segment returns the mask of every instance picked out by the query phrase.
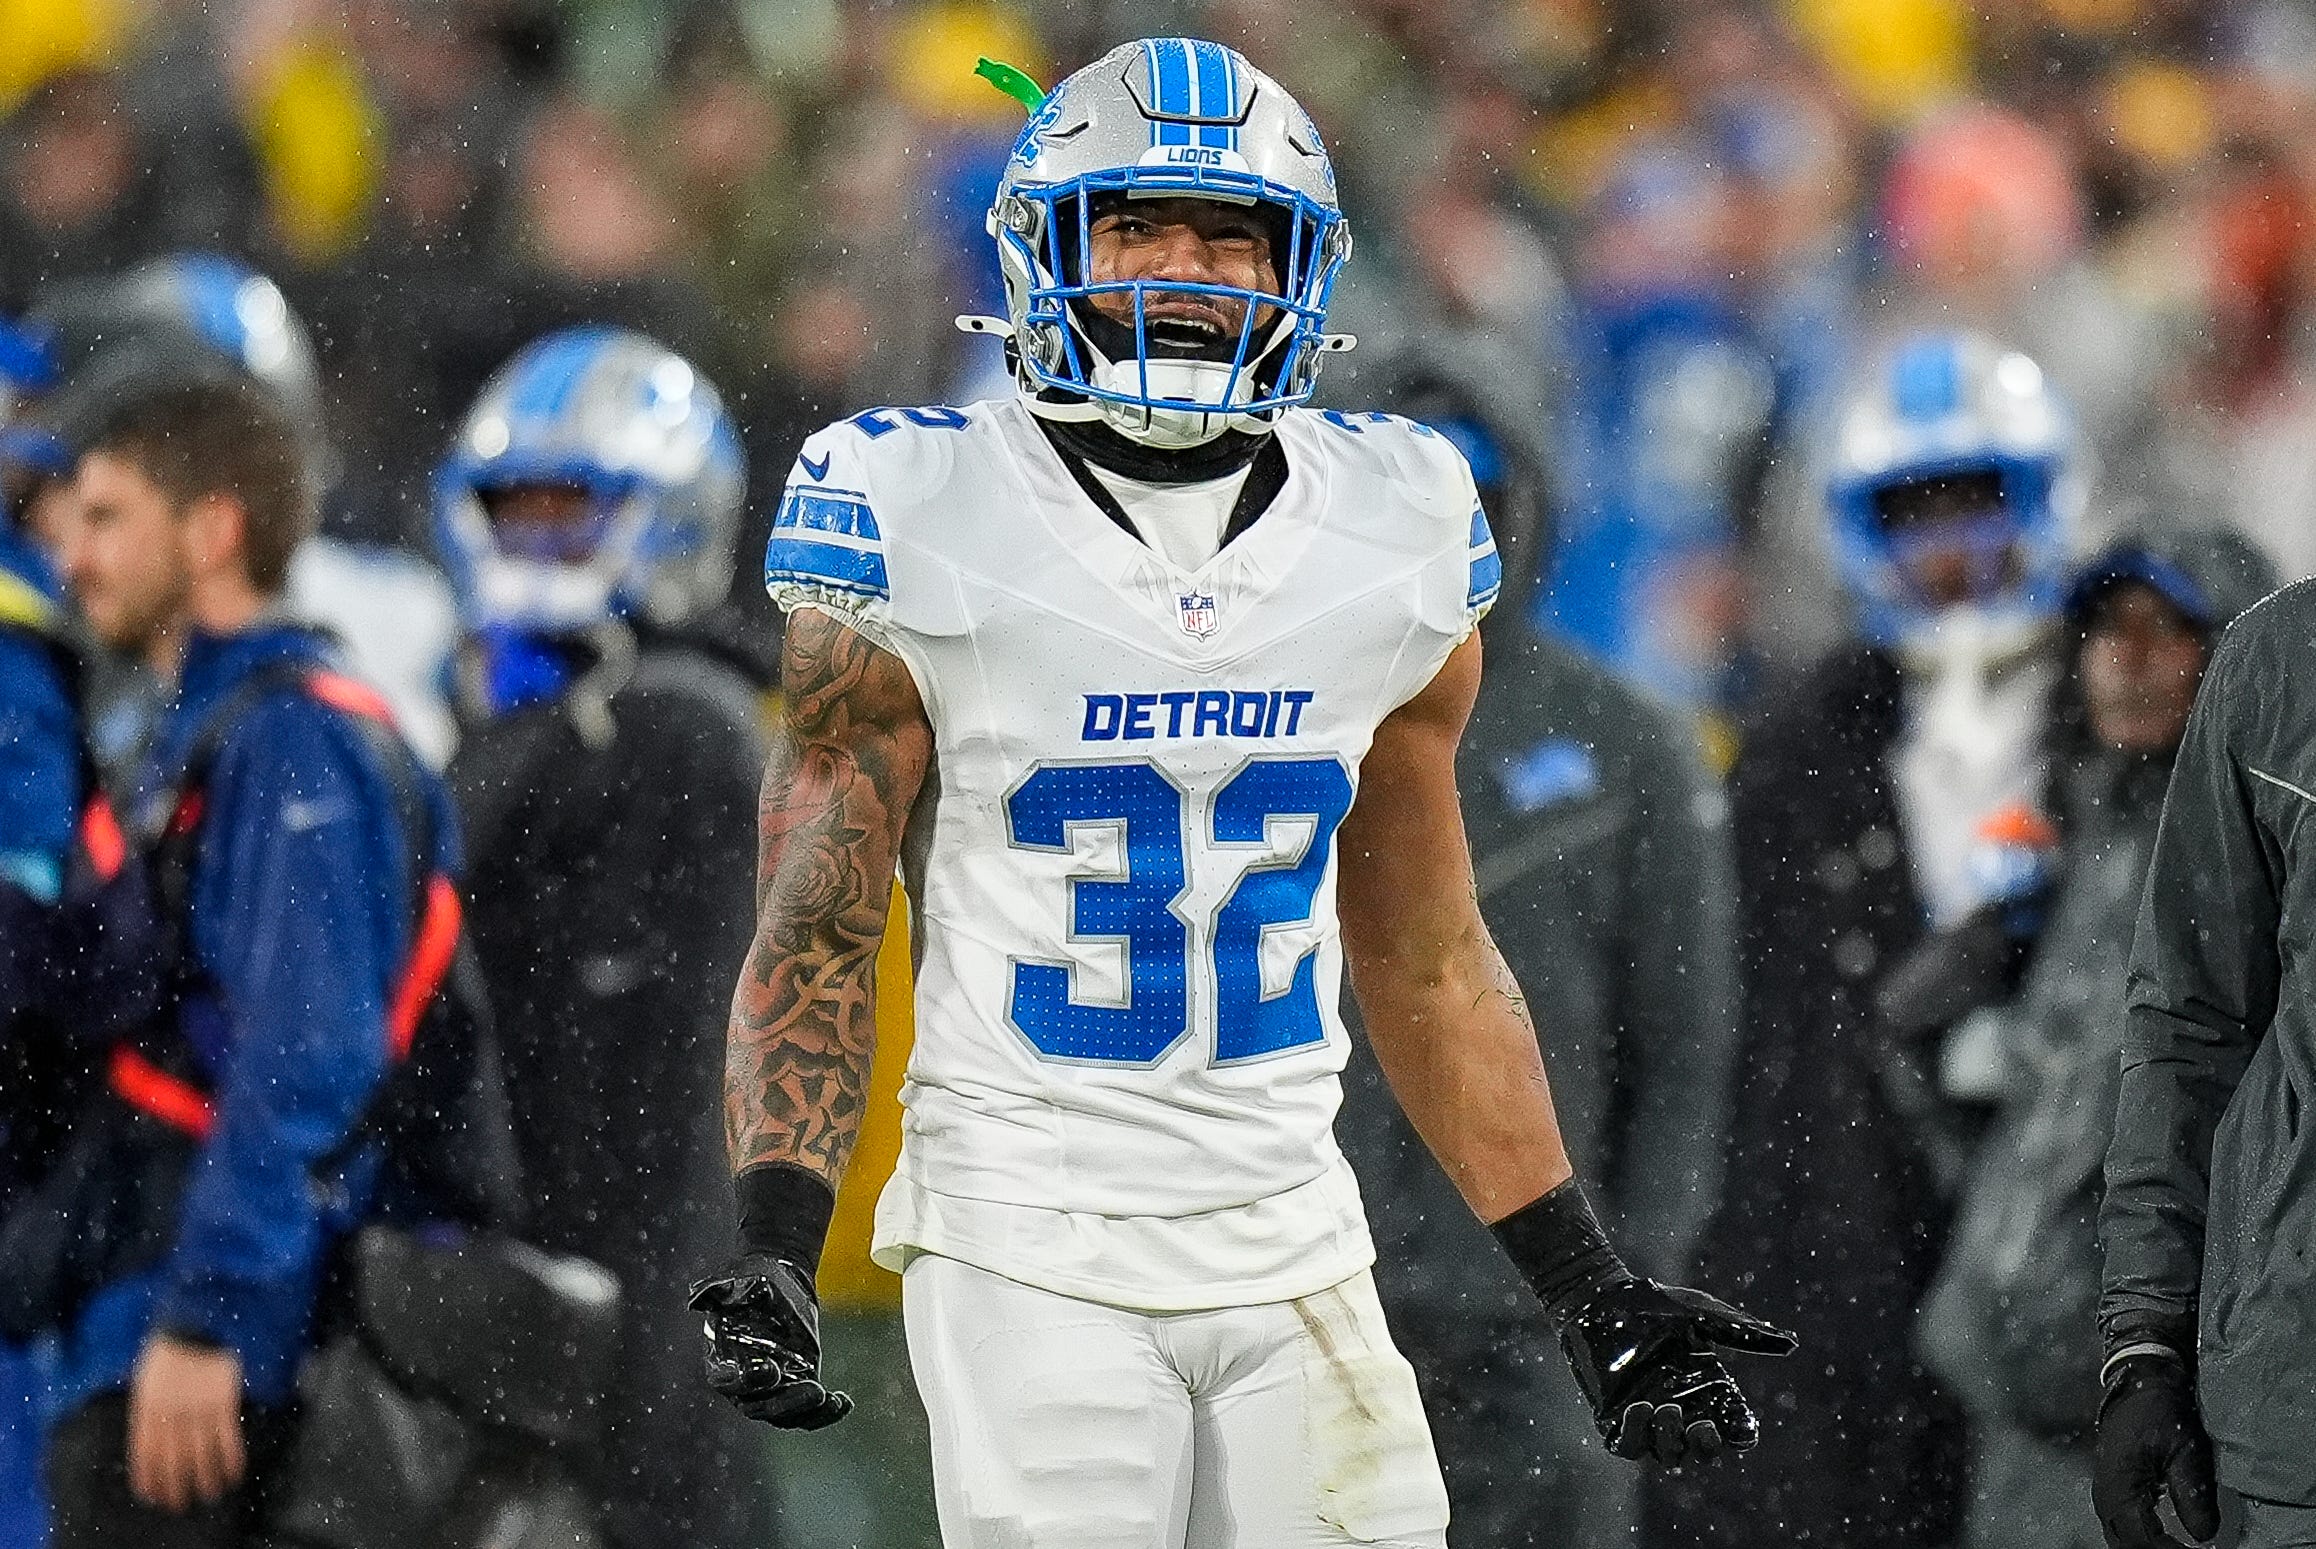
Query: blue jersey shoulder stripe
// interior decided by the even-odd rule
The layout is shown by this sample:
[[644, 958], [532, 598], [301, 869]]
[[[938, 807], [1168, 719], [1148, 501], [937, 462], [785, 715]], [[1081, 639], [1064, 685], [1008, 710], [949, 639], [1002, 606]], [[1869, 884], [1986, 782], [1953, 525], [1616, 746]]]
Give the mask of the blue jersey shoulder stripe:
[[774, 531], [818, 531], [869, 540], [882, 538], [872, 510], [858, 492], [806, 486], [790, 488], [784, 496], [773, 523]]
[[1500, 589], [1502, 576], [1501, 558], [1492, 549], [1475, 557], [1471, 563], [1470, 578], [1466, 604], [1468, 608], [1481, 606], [1493, 600]]
[[1475, 507], [1472, 517], [1469, 583], [1466, 608], [1477, 608], [1493, 600], [1500, 589], [1502, 576], [1502, 561], [1482, 508]]
[[765, 575], [767, 585], [782, 582], [808, 583], [877, 598], [890, 597], [885, 559], [880, 552], [850, 548], [818, 540], [775, 534], [767, 545]]

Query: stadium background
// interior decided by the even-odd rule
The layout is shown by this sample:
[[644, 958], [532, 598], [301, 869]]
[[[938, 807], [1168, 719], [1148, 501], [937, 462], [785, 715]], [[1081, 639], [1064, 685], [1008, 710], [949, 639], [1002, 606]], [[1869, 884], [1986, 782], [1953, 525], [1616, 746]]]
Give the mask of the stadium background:
[[[1331, 141], [1360, 248], [1338, 318], [1376, 349], [1449, 354], [1544, 451], [1554, 488], [1553, 582], [1540, 603], [1570, 632], [1728, 736], [1842, 626], [1815, 533], [1814, 447], [1830, 401], [1875, 342], [1925, 320], [1979, 327], [2031, 350], [2075, 405], [2099, 470], [2092, 524], [2227, 520], [2265, 545], [2289, 577], [2316, 572], [2316, 365], [2307, 349], [2316, 150], [2316, 7], [2284, 0], [1154, 0], [1002, 5], [988, 0], [0, 0], [0, 311], [21, 311], [43, 284], [190, 247], [238, 254], [274, 275], [317, 335], [344, 476], [328, 517], [338, 535], [426, 550], [425, 484], [450, 426], [487, 373], [525, 338], [583, 317], [636, 325], [693, 356], [725, 389], [750, 445], [758, 533], [796, 443], [814, 425], [876, 403], [961, 400], [992, 388], [994, 358], [949, 319], [996, 303], [980, 215], [1021, 111], [970, 73], [985, 53], [1051, 81], [1125, 35], [1184, 30], [1234, 43], [1300, 95]], [[780, 1438], [792, 1544], [930, 1545], [922, 1435], [892, 1319], [893, 1281], [865, 1263], [865, 1215], [898, 1137], [891, 1099], [908, 1030], [891, 993], [873, 1117], [826, 1270], [836, 1370], [869, 1404], [831, 1438]], [[771, 615], [741, 587], [737, 623], [769, 640]], [[907, 982], [897, 943], [883, 982]]]

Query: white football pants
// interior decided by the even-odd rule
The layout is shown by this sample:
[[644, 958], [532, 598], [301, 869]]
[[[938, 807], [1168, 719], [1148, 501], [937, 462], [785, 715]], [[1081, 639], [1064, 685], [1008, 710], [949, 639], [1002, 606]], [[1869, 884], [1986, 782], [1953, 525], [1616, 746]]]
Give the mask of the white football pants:
[[1449, 1509], [1412, 1369], [1391, 1344], [1369, 1273], [1298, 1301], [1182, 1314], [1141, 1314], [1039, 1290], [944, 1257], [923, 1255], [907, 1266], [902, 1297], [912, 1368], [931, 1421], [933, 1468], [944, 1549], [1308, 1549], [1357, 1544], [1403, 1549], [1443, 1549]]

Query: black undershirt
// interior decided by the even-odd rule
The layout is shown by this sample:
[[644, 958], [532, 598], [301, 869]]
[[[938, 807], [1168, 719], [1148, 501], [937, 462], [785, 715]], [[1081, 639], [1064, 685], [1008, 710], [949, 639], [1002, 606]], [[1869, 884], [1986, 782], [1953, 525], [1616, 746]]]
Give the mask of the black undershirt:
[[[1204, 445], [1175, 452], [1159, 452], [1143, 447], [1099, 422], [1056, 421], [1035, 416], [1038, 425], [1088, 499], [1136, 542], [1145, 541], [1113, 493], [1092, 471], [1092, 464], [1119, 476], [1147, 483], [1182, 484], [1210, 481], [1245, 468], [1248, 474], [1223, 530], [1220, 547], [1226, 547], [1266, 511], [1286, 482], [1289, 466], [1275, 434], [1255, 436], [1232, 430]], [[1237, 443], [1212, 452], [1224, 442]]]

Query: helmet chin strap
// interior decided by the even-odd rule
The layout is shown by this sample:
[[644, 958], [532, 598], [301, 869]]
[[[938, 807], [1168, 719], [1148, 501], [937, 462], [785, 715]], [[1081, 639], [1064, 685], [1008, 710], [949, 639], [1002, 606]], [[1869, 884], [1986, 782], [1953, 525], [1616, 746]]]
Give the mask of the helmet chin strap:
[[1098, 361], [1088, 375], [1097, 389], [1185, 405], [1179, 409], [1098, 399], [1105, 421], [1121, 434], [1159, 450], [1185, 449], [1207, 443], [1232, 427], [1270, 429], [1267, 421], [1203, 406], [1248, 403], [1254, 396], [1251, 370], [1203, 360], [1131, 358], [1120, 362]]

